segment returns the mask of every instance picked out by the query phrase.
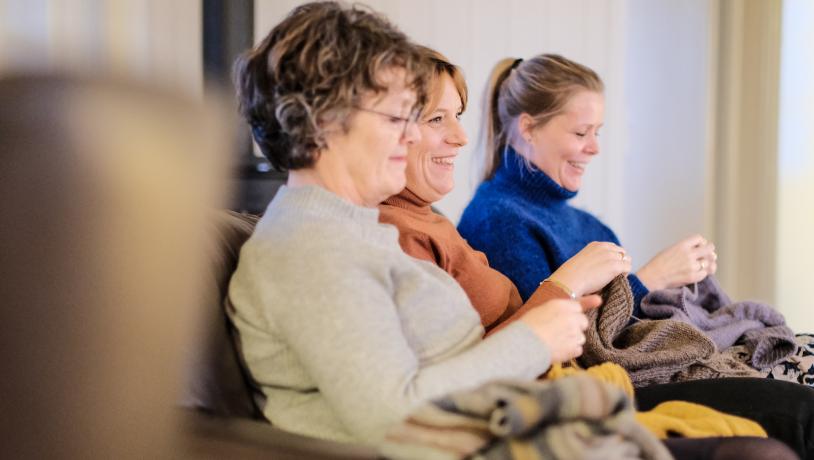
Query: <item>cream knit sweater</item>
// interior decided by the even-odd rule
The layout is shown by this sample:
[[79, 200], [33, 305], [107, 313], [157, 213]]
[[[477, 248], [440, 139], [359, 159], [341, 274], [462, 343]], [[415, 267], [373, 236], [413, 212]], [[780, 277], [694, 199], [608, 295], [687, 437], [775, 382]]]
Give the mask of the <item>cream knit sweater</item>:
[[328, 439], [377, 444], [388, 428], [402, 419], [419, 404], [453, 391], [476, 387], [488, 381], [503, 378], [533, 379], [548, 369], [551, 357], [547, 348], [523, 322], [516, 322], [484, 340], [480, 318], [455, 280], [433, 264], [416, 260], [401, 252], [396, 228], [378, 223], [378, 210], [356, 206], [318, 186], [281, 188], [242, 251], [236, 272], [231, 281], [229, 294], [234, 310], [229, 313], [238, 331], [243, 357], [266, 397], [264, 413], [276, 426], [298, 433]]

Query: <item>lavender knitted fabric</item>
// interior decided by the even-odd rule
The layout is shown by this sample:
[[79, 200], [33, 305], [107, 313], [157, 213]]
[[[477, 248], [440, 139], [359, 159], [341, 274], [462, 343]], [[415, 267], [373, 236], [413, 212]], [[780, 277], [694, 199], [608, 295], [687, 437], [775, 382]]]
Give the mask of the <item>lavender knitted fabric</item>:
[[751, 365], [758, 369], [770, 367], [795, 353], [796, 345], [793, 331], [785, 325], [784, 317], [769, 305], [760, 302], [748, 301], [733, 303], [714, 277], [710, 276], [700, 282], [692, 285], [649, 292], [642, 301], [641, 308], [647, 316], [654, 319], [668, 318], [693, 324], [706, 334], [715, 344], [718, 350], [724, 350], [742, 339], [752, 356]]
[[634, 300], [627, 278], [621, 275], [611, 282], [602, 292], [603, 305], [588, 313], [589, 322], [583, 354], [579, 359], [580, 365], [589, 366], [609, 361], [619, 364], [628, 371], [635, 386], [640, 387], [653, 384], [724, 377], [755, 377], [759, 375], [755, 370], [728, 355], [719, 353], [713, 341], [697, 328], [689, 323], [669, 319], [645, 320], [627, 326]]

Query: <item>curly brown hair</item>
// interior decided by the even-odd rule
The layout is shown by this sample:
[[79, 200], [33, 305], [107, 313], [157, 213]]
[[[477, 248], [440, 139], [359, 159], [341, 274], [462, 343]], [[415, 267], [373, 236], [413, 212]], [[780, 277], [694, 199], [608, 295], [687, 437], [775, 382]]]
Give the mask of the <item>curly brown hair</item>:
[[419, 106], [425, 102], [431, 68], [416, 46], [383, 16], [359, 6], [346, 6], [337, 2], [314, 2], [297, 7], [265, 37], [262, 42], [239, 57], [235, 64], [235, 78], [240, 112], [250, 124], [255, 141], [274, 167], [279, 170], [295, 170], [312, 166], [325, 146], [325, 134], [321, 128], [328, 122], [340, 121], [343, 129], [348, 130], [348, 114], [364, 94], [385, 92], [388, 88], [380, 81], [382, 70], [404, 68], [408, 87], [415, 90]]

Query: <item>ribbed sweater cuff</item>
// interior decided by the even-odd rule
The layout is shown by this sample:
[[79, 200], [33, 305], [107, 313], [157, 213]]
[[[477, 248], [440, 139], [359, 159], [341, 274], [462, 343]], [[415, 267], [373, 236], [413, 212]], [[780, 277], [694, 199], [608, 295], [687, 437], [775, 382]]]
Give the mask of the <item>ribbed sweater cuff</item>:
[[535, 333], [529, 326], [521, 321], [514, 321], [503, 329], [490, 336], [488, 340], [493, 341], [497, 340], [507, 342], [503, 348], [509, 352], [502, 359], [508, 362], [516, 361], [513, 365], [523, 373], [525, 378], [534, 379], [547, 372], [551, 365], [551, 353], [548, 347]]

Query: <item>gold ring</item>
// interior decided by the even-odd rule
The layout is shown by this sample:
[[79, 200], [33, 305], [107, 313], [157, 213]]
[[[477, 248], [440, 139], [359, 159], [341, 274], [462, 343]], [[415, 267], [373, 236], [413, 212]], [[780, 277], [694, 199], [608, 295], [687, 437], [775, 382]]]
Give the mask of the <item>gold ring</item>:
[[706, 261], [702, 259], [703, 260], [699, 260], [699, 271], [703, 271], [706, 267], [707, 266]]
[[625, 258], [625, 253], [623, 251], [619, 251], [619, 253], [621, 260], [624, 260]]

